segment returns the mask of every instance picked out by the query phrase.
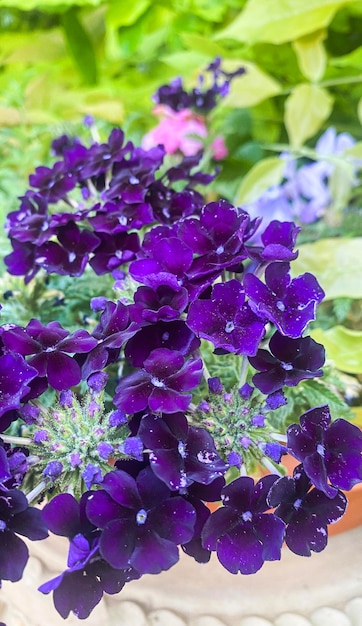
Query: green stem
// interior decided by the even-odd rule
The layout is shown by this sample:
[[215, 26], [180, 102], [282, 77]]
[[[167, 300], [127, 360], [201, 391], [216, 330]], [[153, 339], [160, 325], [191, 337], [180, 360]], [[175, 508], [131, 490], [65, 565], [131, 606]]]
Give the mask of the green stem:
[[41, 494], [47, 489], [48, 484], [46, 481], [42, 481], [31, 490], [26, 496], [27, 500], [29, 504], [33, 501], [38, 499]]
[[6, 443], [18, 445], [20, 446], [25, 445], [30, 445], [33, 443], [32, 439], [25, 437], [20, 437], [2, 434], [1, 435], [2, 440]]
[[247, 376], [248, 368], [248, 360], [246, 356], [243, 356], [242, 359], [240, 372], [239, 385], [241, 387], [245, 384]]

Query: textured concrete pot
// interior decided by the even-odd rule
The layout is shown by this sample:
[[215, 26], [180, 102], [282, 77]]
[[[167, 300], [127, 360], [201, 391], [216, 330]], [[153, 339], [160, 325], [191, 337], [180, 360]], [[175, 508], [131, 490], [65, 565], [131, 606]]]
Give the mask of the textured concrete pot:
[[130, 582], [118, 596], [106, 596], [87, 620], [81, 621], [72, 616], [64, 622], [54, 610], [51, 597], [43, 595], [36, 591], [37, 586], [62, 570], [65, 562], [65, 546], [59, 538], [31, 544], [31, 556], [24, 579], [19, 583], [4, 583], [0, 595], [0, 619], [8, 626], [50, 626], [84, 624], [88, 626], [362, 626], [362, 561], [360, 547], [362, 543], [362, 525], [350, 531], [331, 537], [326, 550], [309, 558], [298, 557], [284, 549], [281, 562], [266, 563], [259, 573], [249, 576], [234, 576], [226, 572], [215, 559], [207, 565], [199, 565], [188, 557], [183, 557], [173, 569], [158, 576], [145, 576], [139, 581]]

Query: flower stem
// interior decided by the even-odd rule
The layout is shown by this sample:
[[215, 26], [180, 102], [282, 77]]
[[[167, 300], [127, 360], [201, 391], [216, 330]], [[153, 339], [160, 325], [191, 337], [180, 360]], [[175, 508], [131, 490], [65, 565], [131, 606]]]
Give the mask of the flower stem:
[[1, 435], [1, 439], [6, 443], [13, 444], [21, 446], [23, 445], [26, 446], [30, 445], [33, 443], [31, 438], [25, 437], [20, 437], [2, 434]]
[[248, 360], [245, 354], [242, 358], [240, 373], [239, 384], [240, 388], [241, 387], [245, 384], [247, 376], [248, 366]]
[[33, 501], [38, 499], [38, 498], [46, 489], [48, 484], [46, 481], [42, 481], [37, 485], [27, 494], [26, 495], [27, 500], [29, 504]]

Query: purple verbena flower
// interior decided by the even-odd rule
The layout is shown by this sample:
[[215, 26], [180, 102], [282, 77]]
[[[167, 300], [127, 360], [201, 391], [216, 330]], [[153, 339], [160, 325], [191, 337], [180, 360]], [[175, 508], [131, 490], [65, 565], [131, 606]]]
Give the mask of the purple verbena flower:
[[210, 299], [200, 299], [193, 301], [190, 305], [187, 320], [188, 326], [199, 336], [212, 342], [215, 348], [244, 355], [255, 355], [259, 345], [265, 333], [265, 328], [263, 323], [260, 319], [250, 308], [245, 298], [245, 292], [238, 280], [232, 280], [225, 283], [218, 283], [214, 285]]
[[275, 514], [287, 524], [285, 538], [288, 548], [295, 553], [302, 556], [310, 556], [311, 551], [320, 552], [326, 547], [328, 538], [328, 525], [338, 521], [344, 513], [347, 505], [347, 499], [341, 491], [337, 491], [333, 498], [328, 497], [324, 492], [313, 487], [301, 464], [294, 469], [293, 476], [285, 476], [275, 481], [270, 490], [268, 497], [268, 501], [271, 507], [276, 507]]
[[107, 474], [102, 484], [103, 489], [95, 492], [89, 497], [86, 510], [88, 519], [101, 530], [99, 549], [102, 556], [111, 566], [120, 569], [132, 566], [138, 573], [157, 573], [168, 569], [178, 561], [178, 544], [188, 543], [193, 537], [196, 514], [194, 507], [181, 497], [170, 497], [170, 492], [166, 485], [156, 477], [150, 468], [144, 468], [135, 479], [124, 471], [118, 470]]
[[69, 541], [68, 569], [55, 578], [41, 585], [39, 589], [42, 593], [47, 594], [53, 591], [53, 599], [55, 607], [61, 616], [66, 619], [71, 611], [80, 619], [86, 619], [94, 608], [101, 600], [104, 592], [111, 594], [118, 593], [129, 580], [139, 578], [139, 574], [129, 566], [121, 569], [116, 569], [110, 566], [99, 554], [99, 533], [96, 526], [90, 523], [85, 514], [85, 507], [91, 494], [87, 492], [82, 497], [79, 504], [71, 494], [60, 494], [44, 507], [43, 517], [50, 530], [57, 535], [68, 537]]
[[324, 293], [314, 276], [310, 273], [306, 273], [292, 280], [289, 275], [290, 263], [279, 262], [268, 265], [265, 271], [265, 284], [253, 274], [245, 274], [244, 283], [246, 293], [249, 297], [249, 305], [257, 315], [274, 323], [281, 333], [295, 339], [300, 337], [310, 321], [315, 320], [316, 306], [324, 298]]
[[249, 357], [249, 362], [259, 373], [255, 374], [252, 379], [255, 386], [265, 394], [270, 394], [281, 389], [284, 385], [291, 386], [296, 386], [301, 380], [313, 378], [322, 376], [323, 372], [320, 368], [323, 366], [325, 358], [325, 350], [323, 346], [315, 341], [310, 336], [294, 339], [287, 337], [276, 331], [270, 340], [269, 345], [269, 351], [264, 349], [259, 349], [255, 356]]
[[278, 477], [274, 475], [268, 475], [259, 480], [255, 485], [253, 479], [249, 477], [241, 477], [233, 481], [222, 490], [222, 499], [224, 506], [216, 510], [206, 522], [202, 532], [202, 538], [204, 547], [217, 552], [218, 559], [227, 570], [234, 574], [239, 571], [244, 574], [250, 574], [258, 571], [266, 560], [276, 560], [280, 559], [282, 543], [284, 538], [285, 525], [283, 521], [274, 514], [268, 511], [270, 507], [266, 499], [272, 485]]
[[319, 490], [324, 492], [329, 498], [334, 498], [339, 489], [348, 490], [362, 480], [362, 432], [358, 427], [343, 419], [338, 419], [331, 423], [330, 408], [326, 405], [311, 409], [300, 417], [300, 425], [293, 424], [287, 428], [287, 446], [290, 453], [303, 463], [303, 468], [311, 481]]
[[77, 361], [67, 353], [87, 353], [97, 345], [97, 340], [89, 335], [86, 330], [78, 330], [68, 337], [69, 333], [57, 322], [51, 322], [45, 326], [38, 319], [32, 319], [25, 328], [14, 327], [4, 331], [2, 337], [7, 348], [24, 356], [33, 355], [27, 363], [37, 370], [39, 377], [47, 377], [50, 385], [57, 390], [66, 389], [79, 383], [81, 379], [81, 371]]
[[47, 529], [42, 521], [40, 510], [33, 507], [29, 507], [25, 495], [17, 489], [6, 489], [0, 488], [0, 579], [9, 580], [13, 582], [20, 580], [27, 562], [29, 554], [28, 549], [24, 542], [17, 535], [19, 534], [33, 540], [40, 540], [46, 538], [48, 535]]
[[148, 407], [153, 412], [173, 413], [180, 410], [186, 410], [191, 400], [191, 394], [184, 393], [199, 385], [202, 375], [202, 363], [201, 359], [196, 360], [192, 359], [185, 362], [183, 355], [179, 352], [170, 350], [166, 348], [160, 348], [152, 351], [148, 358], [144, 361], [143, 368], [121, 379], [116, 389], [114, 404], [120, 409], [128, 413], [132, 413], [144, 410]]
[[154, 415], [147, 415], [142, 418], [138, 434], [146, 448], [150, 449], [149, 458], [151, 467], [157, 477], [168, 485], [170, 489], [186, 493], [188, 486], [195, 482], [209, 484], [224, 474], [228, 467], [222, 460], [216, 450], [214, 442], [211, 436], [204, 428], [189, 426], [186, 417], [182, 413], [168, 414], [161, 418]]
[[[28, 385], [38, 374], [37, 369], [27, 363], [21, 354], [5, 354], [0, 357], [0, 417], [13, 410], [20, 408], [22, 399], [26, 396], [30, 389]], [[8, 424], [2, 424], [6, 429]]]

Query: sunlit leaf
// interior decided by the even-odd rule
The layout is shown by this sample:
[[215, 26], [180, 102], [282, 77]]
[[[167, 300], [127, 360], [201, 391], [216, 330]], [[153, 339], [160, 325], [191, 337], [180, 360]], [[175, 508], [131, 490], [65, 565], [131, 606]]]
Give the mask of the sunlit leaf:
[[[362, 142], [356, 142], [353, 146], [344, 151], [344, 156], [348, 157], [352, 157], [358, 159], [362, 159]], [[362, 108], [362, 103], [361, 106]]]
[[40, 10], [49, 10], [53, 9], [57, 12], [64, 7], [73, 6], [99, 6], [105, 0], [44, 0], [39, 2], [38, 0], [0, 0], [0, 7], [9, 7], [27, 11], [35, 9]]
[[51, 62], [61, 57], [65, 52], [65, 48], [64, 39], [59, 29], [53, 29], [49, 32], [35, 31], [23, 33], [14, 32], [12, 33], [4, 33], [0, 35], [0, 56], [2, 63], [6, 64], [17, 63], [26, 64], [44, 62], [44, 50], [46, 50], [46, 61]]
[[268, 42], [277, 44], [293, 40], [327, 26], [331, 21], [338, 9], [353, 2], [355, 0], [249, 0], [244, 9], [233, 22], [217, 35], [217, 38], [228, 38], [250, 43], [259, 42]]
[[260, 161], [254, 165], [244, 178], [236, 194], [235, 200], [235, 204], [247, 204], [252, 202], [259, 198], [268, 188], [281, 182], [285, 165], [284, 160], [277, 157], [270, 157]]
[[293, 48], [297, 56], [299, 68], [306, 78], [312, 81], [318, 81], [324, 76], [327, 61], [327, 57], [323, 41], [326, 36], [326, 30], [320, 30], [308, 35], [307, 35], [296, 40], [292, 43]]
[[152, 3], [151, 0], [113, 0], [107, 4], [109, 4], [107, 14], [107, 20], [111, 26], [118, 28], [118, 27], [129, 26], [135, 23], [145, 12]]
[[354, 374], [362, 373], [362, 331], [355, 331], [339, 325], [327, 330], [317, 329], [312, 330], [311, 335], [317, 342], [321, 343], [325, 346], [327, 358], [333, 361], [336, 367], [342, 371]]
[[328, 185], [332, 200], [332, 204], [328, 211], [335, 214], [337, 219], [333, 220], [329, 219], [328, 223], [332, 225], [334, 221], [337, 225], [340, 221], [338, 216], [345, 207], [349, 199], [355, 178], [355, 168], [351, 162], [340, 159], [335, 165], [332, 173], [329, 178]]
[[298, 258], [291, 265], [293, 276], [308, 272], [315, 274], [326, 294], [326, 300], [342, 297], [362, 299], [362, 257], [361, 253], [362, 247], [362, 236], [353, 238], [331, 238], [319, 240], [313, 243], [300, 245]]
[[18, 109], [14, 107], [4, 107], [0, 106], [0, 126], [14, 126], [19, 124], [23, 121], [23, 117]]
[[321, 127], [323, 123], [329, 116], [331, 112], [333, 102], [332, 98], [327, 90], [314, 84], [303, 83], [296, 86], [292, 93], [287, 99], [285, 103], [285, 115], [284, 119], [290, 142], [293, 147], [299, 147], [309, 138], [315, 135]]
[[274, 96], [282, 91], [281, 85], [276, 80], [266, 73], [253, 63], [242, 60], [235, 62], [225, 61], [223, 65], [228, 71], [234, 70], [241, 66], [245, 67], [245, 74], [234, 79], [231, 83], [230, 92], [226, 97], [223, 102], [225, 106], [240, 107], [246, 107], [253, 106], [266, 99]]
[[213, 57], [219, 56], [223, 57], [225, 53], [225, 49], [214, 41], [209, 38], [202, 36], [198, 34], [186, 32], [181, 34], [181, 38], [187, 48], [194, 51], [199, 52], [206, 55], [215, 56]]

